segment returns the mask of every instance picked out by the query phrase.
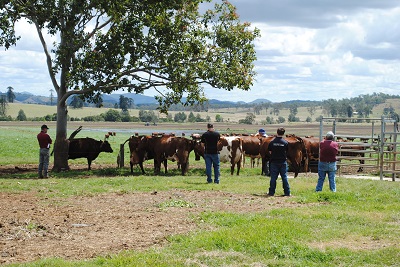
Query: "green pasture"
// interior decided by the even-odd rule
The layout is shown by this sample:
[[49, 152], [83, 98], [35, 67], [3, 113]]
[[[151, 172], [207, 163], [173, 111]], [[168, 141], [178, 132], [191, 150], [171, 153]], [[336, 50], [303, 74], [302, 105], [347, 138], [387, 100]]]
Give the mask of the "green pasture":
[[[198, 225], [197, 231], [182, 235], [168, 236], [168, 244], [161, 248], [150, 248], [144, 251], [124, 251], [118, 254], [74, 261], [69, 261], [59, 258], [42, 259], [36, 262], [9, 265], [17, 266], [197, 266], [399, 266], [400, 250], [400, 183], [375, 180], [337, 178], [338, 193], [329, 193], [327, 183], [322, 193], [314, 193], [316, 179], [301, 174], [298, 178], [289, 180], [294, 197], [282, 198], [281, 202], [289, 205], [280, 205], [263, 212], [248, 214], [237, 212], [204, 212], [194, 219]], [[191, 168], [187, 176], [181, 176], [177, 170], [172, 168], [168, 175], [154, 176], [151, 170], [151, 164], [147, 166], [148, 174], [142, 177], [135, 168], [135, 174], [131, 175], [128, 167], [120, 169], [108, 165], [116, 162], [119, 145], [129, 137], [130, 133], [123, 133], [109, 139], [115, 153], [101, 153], [93, 164], [109, 164], [104, 168], [100, 168], [89, 171], [73, 171], [52, 174], [50, 179], [36, 179], [36, 173], [19, 173], [0, 176], [0, 192], [16, 194], [30, 192], [50, 199], [113, 193], [130, 194], [136, 192], [166, 191], [177, 189], [194, 191], [217, 190], [231, 194], [248, 194], [258, 198], [267, 191], [269, 178], [259, 175], [259, 169], [243, 168], [239, 176], [231, 175], [227, 165], [223, 166], [221, 172], [221, 185], [205, 185], [204, 166], [202, 162], [195, 163], [191, 157]], [[38, 159], [37, 128], [29, 127], [8, 128], [1, 126], [1, 141], [0, 159], [1, 165], [21, 166], [25, 164], [36, 164]], [[105, 133], [89, 132], [78, 133], [82, 137], [87, 136], [101, 140]], [[175, 208], [190, 209], [190, 205], [182, 205], [172, 199], [170, 203], [176, 203]], [[86, 164], [86, 159], [71, 160], [69, 164], [80, 163]], [[277, 194], [283, 194], [281, 184], [278, 183]]]

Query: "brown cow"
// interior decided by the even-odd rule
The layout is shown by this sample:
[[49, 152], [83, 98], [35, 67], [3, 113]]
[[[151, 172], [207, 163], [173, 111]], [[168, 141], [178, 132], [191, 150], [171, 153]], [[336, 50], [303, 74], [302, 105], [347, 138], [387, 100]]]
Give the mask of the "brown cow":
[[133, 173], [133, 166], [138, 164], [142, 172], [142, 174], [145, 174], [145, 171], [143, 167], [143, 162], [146, 160], [154, 159], [154, 153], [152, 149], [150, 149], [150, 145], [152, 141], [147, 140], [153, 138], [153, 136], [144, 136], [134, 135], [136, 136], [132, 136], [127, 140], [129, 141], [130, 157], [130, 163], [131, 173]]
[[167, 164], [167, 160], [177, 161], [181, 169], [183, 175], [187, 174], [189, 163], [189, 153], [194, 149], [194, 142], [184, 137], [177, 137], [173, 135], [162, 134], [164, 135], [158, 135], [135, 137], [131, 137], [129, 143], [131, 154], [131, 172], [133, 172], [133, 165], [138, 163], [144, 175], [143, 160], [154, 159], [154, 170], [156, 174], [160, 174], [161, 164], [162, 162], [164, 165], [165, 173], [168, 173]]
[[318, 137], [310, 136], [306, 136], [302, 138], [305, 145], [306, 151], [306, 158], [304, 162], [304, 171], [306, 172], [310, 171], [313, 172], [318, 172], [319, 151], [319, 144], [320, 142]]
[[270, 157], [270, 153], [268, 151], [268, 146], [271, 141], [276, 137], [274, 136], [269, 136], [267, 137], [266, 137], [261, 140], [260, 151], [260, 155], [262, 160], [262, 164], [261, 175], [265, 175], [269, 176], [270, 174], [269, 169], [266, 167], [264, 166], [270, 166], [268, 165]]
[[304, 163], [306, 156], [307, 158], [306, 152], [306, 148], [303, 139], [297, 136], [293, 135], [292, 136], [288, 136], [284, 139], [287, 140], [289, 144], [288, 152], [287, 156], [290, 163], [291, 169], [292, 167], [295, 174], [294, 177], [296, 178], [301, 171], [302, 164]]
[[[186, 174], [189, 168], [189, 157], [190, 153], [194, 148], [194, 142], [188, 138], [181, 136], [183, 137], [170, 137], [160, 141], [161, 147], [156, 146], [155, 153], [155, 159], [159, 159], [164, 158], [165, 173], [167, 173], [167, 165], [166, 160], [168, 159], [173, 161], [177, 161], [178, 165], [181, 169], [181, 174], [184, 175]], [[158, 156], [161, 155], [161, 157]], [[156, 168], [157, 170], [157, 165]]]
[[113, 151], [108, 141], [96, 140], [88, 137], [86, 138], [75, 138], [69, 140], [69, 146], [68, 159], [87, 158], [88, 166], [88, 170], [91, 170], [91, 162], [96, 159], [101, 152], [105, 152], [112, 153]]
[[204, 158], [204, 153], [205, 149], [204, 147], [204, 143], [201, 142], [201, 135], [199, 134], [192, 134], [191, 136], [194, 143], [194, 148], [193, 150], [195, 154], [195, 160], [198, 161], [202, 158]]
[[[301, 170], [302, 162], [304, 162], [304, 157], [306, 149], [303, 140], [299, 137], [293, 135], [289, 135], [284, 138], [288, 143], [288, 147], [287, 158], [290, 164], [290, 165], [294, 172], [294, 177], [296, 178]], [[260, 153], [262, 160], [262, 166], [266, 166], [270, 156], [268, 150], [268, 146], [275, 136], [268, 136], [263, 139], [260, 149]], [[266, 173], [263, 167], [262, 174]]]
[[255, 163], [255, 159], [259, 159], [261, 158], [260, 153], [261, 140], [265, 137], [259, 136], [247, 136], [244, 135], [240, 136], [242, 140], [243, 154], [244, 154], [243, 161], [243, 167], [245, 163], [245, 156], [250, 157], [250, 163], [252, 168], [254, 168]]

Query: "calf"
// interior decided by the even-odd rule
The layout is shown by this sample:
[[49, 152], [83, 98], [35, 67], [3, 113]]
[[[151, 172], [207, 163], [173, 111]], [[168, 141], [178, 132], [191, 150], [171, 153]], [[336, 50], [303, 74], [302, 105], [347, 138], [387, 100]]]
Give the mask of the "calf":
[[86, 138], [78, 138], [69, 140], [69, 146], [68, 159], [87, 158], [88, 166], [88, 170], [91, 170], [91, 162], [96, 159], [101, 152], [105, 152], [112, 153], [113, 151], [108, 141], [98, 141], [94, 139], [88, 137]]

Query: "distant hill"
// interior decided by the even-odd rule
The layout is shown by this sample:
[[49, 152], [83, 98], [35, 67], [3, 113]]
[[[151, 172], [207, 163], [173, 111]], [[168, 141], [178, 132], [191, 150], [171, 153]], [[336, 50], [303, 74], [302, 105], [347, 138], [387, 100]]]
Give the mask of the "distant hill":
[[[35, 95], [31, 93], [27, 92], [17, 93], [19, 92], [14, 92], [16, 98], [14, 101], [17, 103], [36, 104], [42, 104], [44, 105], [52, 103], [50, 97], [41, 96]], [[0, 92], [0, 94], [6, 94], [1, 92]]]
[[[125, 97], [133, 99], [134, 105], [138, 106], [145, 105], [158, 105], [158, 101], [154, 97], [146, 96], [141, 94], [129, 93], [124, 93], [122, 94], [103, 94], [103, 103], [111, 106], [118, 102], [121, 95]], [[27, 92], [14, 92], [16, 97], [15, 101], [16, 103], [35, 104], [51, 105], [51, 101], [50, 97], [35, 95], [31, 93]], [[210, 99], [208, 104], [215, 105], [227, 105], [242, 104], [246, 103], [242, 101], [238, 102], [226, 101], [222, 101], [214, 99]], [[254, 100], [260, 103], [263, 102], [271, 102], [267, 100], [264, 99], [260, 100]], [[56, 95], [53, 100], [55, 104]], [[0, 94], [6, 94], [1, 92], [0, 92]], [[183, 98], [182, 101], [186, 101]]]
[[[135, 105], [146, 104], [157, 104], [156, 98], [143, 95], [132, 93], [126, 93], [124, 94], [103, 94], [103, 99], [104, 103], [114, 104], [119, 102], [120, 95], [133, 99]], [[51, 101], [50, 97], [35, 95], [31, 93], [27, 92], [14, 92], [16, 97], [15, 102], [18, 103], [33, 104], [37, 104], [50, 105]], [[56, 95], [53, 100], [55, 103]], [[1, 95], [6, 93], [0, 92]]]
[[265, 99], [257, 99], [248, 103], [249, 104], [254, 104], [269, 103], [273, 103], [269, 100]]

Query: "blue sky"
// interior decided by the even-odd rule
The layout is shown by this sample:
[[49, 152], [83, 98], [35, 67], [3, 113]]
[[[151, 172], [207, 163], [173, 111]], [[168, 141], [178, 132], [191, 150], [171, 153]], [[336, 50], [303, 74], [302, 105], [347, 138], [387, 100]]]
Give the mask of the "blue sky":
[[[399, 95], [400, 83], [400, 1], [384, 0], [237, 0], [230, 0], [236, 7], [241, 20], [250, 22], [261, 31], [261, 37], [255, 42], [258, 60], [254, 63], [258, 74], [251, 91], [245, 92], [238, 89], [230, 92], [206, 87], [206, 96], [213, 99], [248, 102], [261, 98], [276, 102], [292, 100], [317, 100], [349, 98], [376, 92]], [[34, 30], [29, 25], [20, 23], [17, 29], [22, 38], [18, 45], [7, 51], [0, 49], [0, 91], [6, 91], [7, 86], [12, 86], [16, 92], [28, 91], [36, 94], [48, 96], [52, 87], [47, 71], [43, 52]], [[147, 91], [145, 95], [152, 95], [153, 91]]]

